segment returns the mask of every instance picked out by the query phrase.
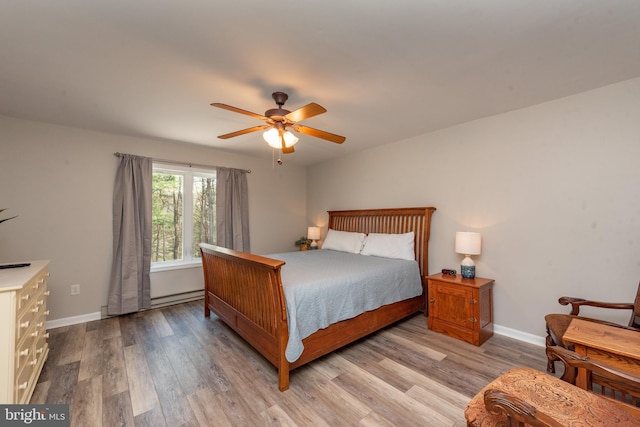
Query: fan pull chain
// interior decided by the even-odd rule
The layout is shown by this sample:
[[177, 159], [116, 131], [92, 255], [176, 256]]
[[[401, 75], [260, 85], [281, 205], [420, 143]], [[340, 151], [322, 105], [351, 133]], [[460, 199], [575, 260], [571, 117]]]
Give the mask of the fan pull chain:
[[272, 148], [272, 168], [275, 168], [275, 163], [277, 162], [278, 165], [282, 165], [283, 163], [282, 159], [281, 158], [282, 154], [279, 149], [278, 151], [279, 153], [277, 161], [275, 155], [276, 149], [274, 148]]

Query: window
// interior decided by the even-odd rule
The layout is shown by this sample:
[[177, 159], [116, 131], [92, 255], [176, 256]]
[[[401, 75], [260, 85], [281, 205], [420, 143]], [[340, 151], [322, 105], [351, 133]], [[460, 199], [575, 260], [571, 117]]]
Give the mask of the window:
[[216, 239], [215, 217], [216, 185], [216, 171], [153, 163], [152, 198], [152, 269], [157, 270], [166, 267], [183, 266], [200, 262], [200, 253], [198, 245], [200, 242], [215, 243]]

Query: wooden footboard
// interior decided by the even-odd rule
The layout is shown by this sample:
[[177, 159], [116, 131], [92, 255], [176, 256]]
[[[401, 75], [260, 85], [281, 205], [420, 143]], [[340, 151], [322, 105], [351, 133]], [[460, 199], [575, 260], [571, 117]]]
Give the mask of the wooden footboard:
[[391, 304], [332, 325], [313, 334], [303, 340], [304, 350], [300, 358], [291, 364], [286, 360], [285, 353], [288, 340], [287, 316], [280, 270], [285, 263], [281, 261], [207, 244], [201, 244], [201, 250], [205, 282], [205, 316], [209, 318], [211, 310], [258, 351], [278, 369], [278, 387], [282, 392], [289, 387], [289, 371], [298, 367], [425, 308], [426, 289], [425, 285], [428, 272], [428, 244], [431, 216], [435, 208], [423, 208], [335, 211], [329, 211], [329, 227], [336, 230], [387, 233], [405, 233], [411, 231], [415, 233], [416, 260], [418, 261], [425, 291], [421, 296]]
[[212, 311], [279, 369], [279, 382], [288, 385], [288, 363], [284, 354], [288, 339], [286, 308], [280, 273], [280, 268], [285, 262], [208, 244], [200, 244], [205, 282], [205, 317], [209, 317]]

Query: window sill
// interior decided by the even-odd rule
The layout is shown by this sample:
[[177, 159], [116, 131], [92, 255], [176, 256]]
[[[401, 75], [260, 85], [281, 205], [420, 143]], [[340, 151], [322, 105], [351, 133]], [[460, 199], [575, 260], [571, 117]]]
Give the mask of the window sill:
[[161, 265], [151, 266], [150, 271], [151, 273], [167, 271], [184, 269], [202, 267], [202, 264], [200, 260], [196, 261], [184, 263], [167, 264]]

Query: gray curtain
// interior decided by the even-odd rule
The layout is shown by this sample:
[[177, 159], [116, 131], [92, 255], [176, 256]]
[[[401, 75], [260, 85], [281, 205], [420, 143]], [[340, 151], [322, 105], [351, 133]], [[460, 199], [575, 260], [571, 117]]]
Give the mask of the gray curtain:
[[152, 158], [120, 154], [114, 187], [113, 208], [113, 258], [108, 300], [108, 315], [117, 315], [151, 308], [150, 287], [151, 239], [152, 197]]
[[247, 179], [245, 170], [218, 167], [216, 173], [216, 199], [217, 245], [246, 252], [250, 252], [248, 207], [248, 192]]

